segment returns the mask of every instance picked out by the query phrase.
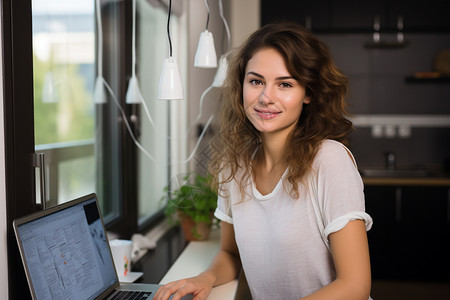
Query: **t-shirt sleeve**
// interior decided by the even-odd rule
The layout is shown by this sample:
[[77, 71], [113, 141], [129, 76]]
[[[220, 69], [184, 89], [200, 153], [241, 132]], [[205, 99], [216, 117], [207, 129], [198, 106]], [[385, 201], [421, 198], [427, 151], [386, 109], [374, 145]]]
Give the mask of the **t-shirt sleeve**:
[[221, 185], [219, 189], [219, 194], [218, 198], [217, 207], [214, 214], [216, 218], [220, 220], [228, 223], [233, 224], [233, 220], [231, 206], [231, 201], [229, 196], [223, 195], [222, 195], [227, 188], [228, 183], [227, 185], [226, 183]]
[[229, 208], [230, 203], [230, 199], [228, 198], [224, 198], [219, 196], [217, 200], [217, 207], [215, 213], [214, 211], [214, 216], [218, 219], [225, 222], [232, 224], [233, 224], [233, 217], [231, 212], [231, 208]]
[[370, 230], [372, 223], [372, 219], [365, 211], [364, 187], [354, 159], [350, 151], [343, 145], [337, 142], [331, 141], [324, 143], [318, 153], [317, 168], [318, 199], [322, 217], [324, 229], [322, 233], [324, 238], [328, 239], [329, 234], [338, 231], [346, 226], [349, 221], [356, 220], [363, 220], [365, 224], [366, 230]]

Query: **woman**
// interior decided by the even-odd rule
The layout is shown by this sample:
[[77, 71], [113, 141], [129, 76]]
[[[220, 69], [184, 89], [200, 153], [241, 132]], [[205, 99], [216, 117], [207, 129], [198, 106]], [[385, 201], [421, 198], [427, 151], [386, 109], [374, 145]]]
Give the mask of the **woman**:
[[336, 67], [326, 46], [303, 28], [294, 24], [270, 24], [252, 34], [235, 55], [230, 64], [223, 99], [221, 126], [213, 145], [212, 173], [216, 176], [219, 189], [218, 207], [215, 214], [221, 221], [221, 249], [209, 269], [195, 277], [170, 283], [159, 290], [154, 299], [166, 299], [173, 294], [175, 300], [186, 294], [193, 293], [195, 299], [206, 299], [212, 288], [236, 278], [242, 266], [247, 278], [253, 299], [369, 299], [371, 282], [369, 255], [366, 232], [371, 226], [372, 220], [364, 211], [363, 184], [350, 151], [343, 145], [352, 127], [345, 110], [345, 96], [347, 92], [347, 79]]

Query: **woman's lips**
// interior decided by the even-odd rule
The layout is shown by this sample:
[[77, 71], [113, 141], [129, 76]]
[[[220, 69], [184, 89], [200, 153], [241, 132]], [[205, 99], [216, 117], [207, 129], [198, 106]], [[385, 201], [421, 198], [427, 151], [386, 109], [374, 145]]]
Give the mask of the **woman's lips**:
[[260, 118], [265, 120], [269, 120], [274, 118], [278, 116], [281, 113], [277, 111], [273, 111], [263, 110], [255, 109], [255, 111]]

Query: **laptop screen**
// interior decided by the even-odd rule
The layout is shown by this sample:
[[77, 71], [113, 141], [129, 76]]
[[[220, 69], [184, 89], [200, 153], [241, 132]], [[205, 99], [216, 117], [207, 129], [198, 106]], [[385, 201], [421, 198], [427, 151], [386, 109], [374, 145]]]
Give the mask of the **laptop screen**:
[[100, 216], [95, 194], [91, 194], [80, 202], [76, 200], [66, 204], [64, 208], [58, 209], [51, 213], [16, 225], [16, 234], [21, 244], [22, 257], [26, 265], [28, 279], [37, 299], [94, 299], [118, 281], [102, 220]]

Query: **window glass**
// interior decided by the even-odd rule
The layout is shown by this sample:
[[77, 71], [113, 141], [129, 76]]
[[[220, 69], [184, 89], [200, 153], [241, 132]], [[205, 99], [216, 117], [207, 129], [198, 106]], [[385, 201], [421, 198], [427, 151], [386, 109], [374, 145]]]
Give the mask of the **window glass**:
[[[94, 85], [98, 72], [99, 59], [114, 61], [114, 64], [108, 64], [108, 72], [121, 74], [118, 65], [120, 50], [113, 47], [104, 47], [99, 49], [115, 49], [108, 54], [98, 53], [99, 43], [105, 44], [99, 38], [98, 25], [102, 28], [102, 36], [106, 36], [109, 43], [117, 43], [119, 34], [117, 28], [122, 25], [118, 5], [101, 2], [103, 9], [107, 6], [107, 19], [115, 22], [106, 22], [101, 14], [98, 23], [96, 17], [96, 0], [32, 0], [33, 53], [34, 110], [35, 128], [35, 149], [37, 153], [43, 153], [45, 157], [45, 178], [40, 178], [43, 173], [37, 172], [37, 182], [45, 179], [45, 200], [48, 207], [94, 192], [98, 195], [104, 216], [108, 219], [119, 214], [120, 185], [118, 183], [120, 171], [120, 146], [118, 137], [119, 127], [117, 108], [112, 99], [117, 90], [119, 79], [115, 76], [104, 75], [112, 93], [105, 87], [105, 92], [110, 103], [103, 105], [94, 104]], [[40, 184], [37, 183], [37, 198], [41, 198]]]
[[[171, 147], [184, 154], [177, 146], [180, 142], [171, 128], [172, 123], [184, 123], [170, 114], [187, 105], [183, 101], [177, 104], [157, 99], [159, 80], [163, 60], [168, 57], [167, 8], [164, 4], [143, 0], [137, 0], [136, 5], [135, 74], [138, 80], [141, 94], [145, 104], [125, 104], [124, 100], [129, 80], [131, 39], [129, 33], [132, 20], [126, 12], [125, 5], [131, 5], [129, 1], [59, 0], [32, 0], [35, 133], [35, 151], [45, 155], [45, 186], [47, 206], [55, 205], [91, 192], [97, 192], [106, 223], [126, 212], [134, 218], [132, 210], [137, 209], [137, 220], [125, 220], [143, 225], [162, 211], [164, 204], [160, 200], [169, 181], [171, 171], [178, 162], [169, 160]], [[170, 27], [174, 56], [185, 51], [185, 45], [180, 43], [180, 17], [172, 13]], [[104, 79], [105, 103], [98, 105], [95, 84], [100, 74]], [[128, 167], [134, 164], [133, 153], [121, 154], [125, 145], [127, 151], [135, 151], [137, 167]], [[40, 185], [36, 183], [38, 199], [40, 197]], [[41, 180], [41, 173], [37, 172], [37, 181]], [[128, 121], [130, 127], [125, 128], [124, 121]], [[121, 182], [127, 182], [127, 188], [122, 187]], [[127, 145], [121, 143], [138, 143], [138, 145]]]
[[92, 99], [92, 92], [95, 73], [95, 31], [94, 5], [92, 0], [33, 0], [33, 42], [34, 80], [35, 144], [39, 145], [87, 140], [94, 138], [94, 107]]

